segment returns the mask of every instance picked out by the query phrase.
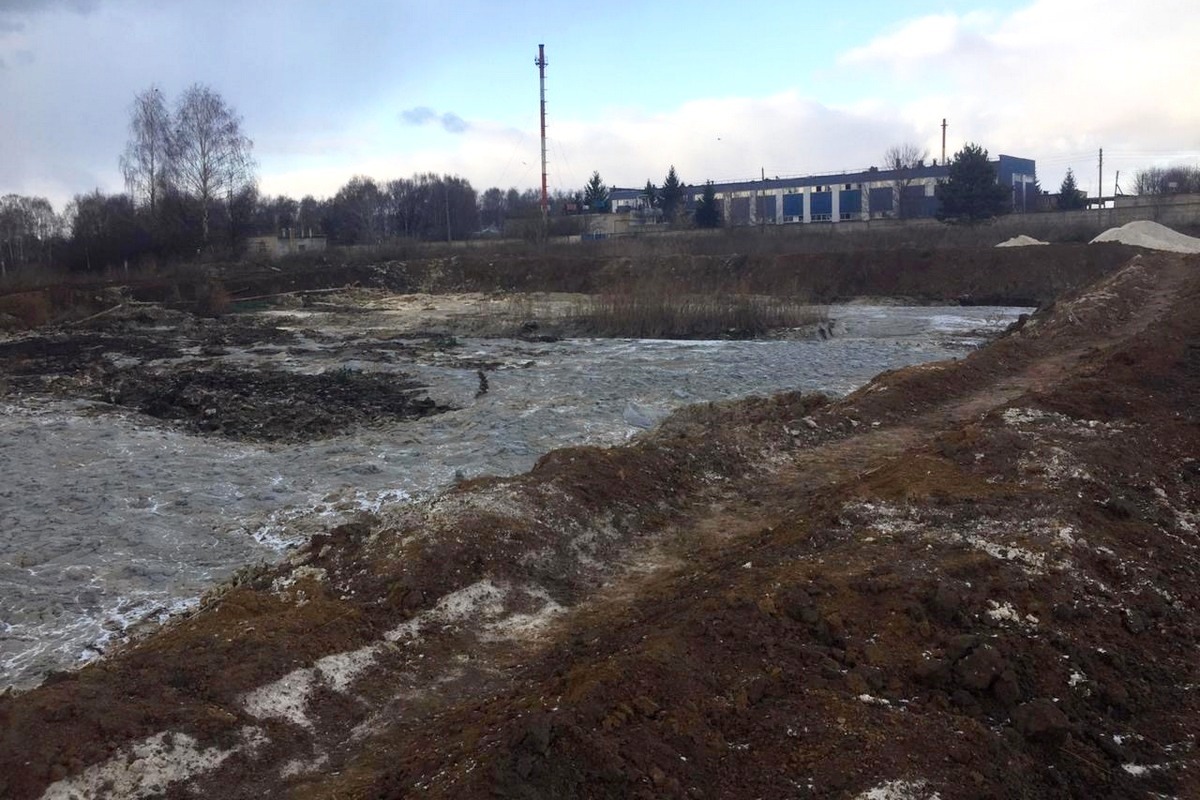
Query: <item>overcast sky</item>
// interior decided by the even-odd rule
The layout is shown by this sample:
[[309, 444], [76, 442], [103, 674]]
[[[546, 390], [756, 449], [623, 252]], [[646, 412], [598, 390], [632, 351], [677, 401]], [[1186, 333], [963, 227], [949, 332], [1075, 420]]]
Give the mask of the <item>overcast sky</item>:
[[211, 86], [241, 115], [259, 165], [260, 189], [269, 194], [330, 196], [356, 173], [383, 180], [429, 171], [463, 175], [480, 191], [490, 186], [529, 188], [539, 184], [537, 44], [546, 44], [550, 188], [578, 190], [596, 169], [610, 186], [658, 184], [672, 163], [686, 182], [853, 170], [879, 163], [887, 146], [912, 141], [941, 156], [941, 119], [949, 119], [948, 151], [974, 140], [991, 152], [1036, 158], [1043, 188], [1056, 190], [1068, 166], [1074, 168], [1081, 188], [1096, 191], [1098, 149], [1105, 148], [1104, 191], [1111, 194], [1117, 169], [1127, 191], [1135, 168], [1175, 163], [1200, 164], [1200, 2], [1191, 0], [1077, 0], [808, 3], [795, 0], [573, 3], [477, 0], [440, 3], [403, 0], [0, 0], [0, 193], [41, 194], [60, 208], [77, 192], [123, 190], [117, 162], [125, 142], [133, 96], [155, 84], [173, 101], [192, 82]]

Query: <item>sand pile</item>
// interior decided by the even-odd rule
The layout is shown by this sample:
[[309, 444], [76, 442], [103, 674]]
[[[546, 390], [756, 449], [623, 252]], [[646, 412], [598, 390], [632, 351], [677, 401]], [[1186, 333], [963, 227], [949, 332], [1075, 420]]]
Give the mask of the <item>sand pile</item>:
[[1200, 253], [1200, 238], [1190, 237], [1158, 223], [1150, 221], [1134, 221], [1122, 226], [1109, 229], [1094, 238], [1091, 243], [1108, 242], [1117, 242], [1157, 250], [1181, 253]]
[[1015, 247], [1035, 245], [1048, 245], [1048, 242], [1042, 241], [1026, 235], [1022, 234], [1009, 239], [996, 245], [996, 247]]

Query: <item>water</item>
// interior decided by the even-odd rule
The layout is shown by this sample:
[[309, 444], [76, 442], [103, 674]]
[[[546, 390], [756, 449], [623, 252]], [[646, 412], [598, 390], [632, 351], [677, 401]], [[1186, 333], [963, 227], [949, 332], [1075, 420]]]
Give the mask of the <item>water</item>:
[[[574, 444], [618, 444], [681, 405], [790, 390], [848, 393], [882, 370], [963, 355], [979, 342], [976, 331], [1004, 327], [1025, 309], [833, 307], [837, 335], [829, 341], [688, 342], [633, 340], [571, 340], [541, 345], [504, 340], [464, 340], [461, 347], [419, 356], [417, 362], [344, 361], [335, 341], [311, 341], [278, 353], [230, 352], [231, 361], [315, 372], [344, 364], [368, 370], [399, 370], [414, 374], [429, 386], [429, 395], [460, 410], [322, 441], [287, 445], [259, 445], [192, 436], [131, 412], [97, 412], [89, 402], [33, 397], [15, 399], [0, 418], [0, 685], [34, 686], [47, 670], [68, 668], [96, 658], [134, 625], [186, 609], [206, 590], [244, 564], [277, 559], [286, 549], [351, 516], [442, 489], [457, 478], [520, 473], [551, 449]], [[488, 374], [489, 392], [477, 397], [479, 360], [501, 364]]]

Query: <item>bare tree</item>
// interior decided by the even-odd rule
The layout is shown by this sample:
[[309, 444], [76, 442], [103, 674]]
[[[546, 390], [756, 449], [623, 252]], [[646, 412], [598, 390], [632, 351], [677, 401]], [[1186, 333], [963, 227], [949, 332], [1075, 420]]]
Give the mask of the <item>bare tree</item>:
[[1200, 192], [1200, 167], [1180, 166], [1166, 167], [1151, 167], [1135, 172], [1134, 193], [1140, 195], [1150, 195]]
[[135, 97], [130, 117], [129, 130], [130, 137], [124, 154], [120, 158], [120, 166], [125, 179], [127, 191], [135, 200], [148, 204], [153, 219], [157, 211], [159, 193], [166, 180], [169, 165], [171, 122], [165, 101], [157, 86], [152, 86]]
[[232, 203], [233, 196], [254, 183], [254, 163], [250, 154], [253, 142], [241, 132], [241, 119], [215, 91], [200, 84], [194, 84], [183, 95], [176, 110], [171, 151], [172, 171], [179, 189], [197, 201], [201, 207], [203, 239], [206, 243], [210, 237], [210, 207], [221, 197]]
[[909, 216], [913, 210], [905, 200], [906, 191], [913, 182], [915, 169], [923, 166], [929, 151], [909, 142], [891, 146], [885, 151], [883, 169], [893, 172], [893, 209], [897, 217], [902, 218]]
[[62, 218], [54, 212], [50, 202], [42, 197], [8, 194], [0, 198], [0, 277], [7, 276], [9, 268], [40, 263], [49, 263], [52, 259], [54, 242], [62, 233]]

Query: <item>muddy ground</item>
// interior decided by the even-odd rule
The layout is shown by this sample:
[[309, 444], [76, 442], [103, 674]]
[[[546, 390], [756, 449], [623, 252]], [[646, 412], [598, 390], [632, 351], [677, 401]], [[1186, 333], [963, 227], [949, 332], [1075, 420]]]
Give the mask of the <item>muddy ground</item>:
[[[221, 323], [135, 306], [115, 320], [114, 316], [50, 333], [0, 342], [0, 375], [5, 376], [5, 390], [17, 393], [37, 392], [88, 398], [181, 424], [185, 430], [253, 441], [293, 441], [325, 437], [362, 425], [417, 418], [445, 411], [449, 407], [425, 396], [421, 384], [401, 374], [380, 375], [342, 368], [315, 374], [299, 374], [276, 369], [240, 369], [220, 361], [231, 346], [250, 348], [250, 352], [277, 352], [297, 344], [294, 333], [250, 320]], [[147, 315], [158, 316], [157, 325], [145, 325], [156, 320], [138, 319]], [[182, 369], [178, 361], [189, 356]]]
[[556, 797], [1103, 798], [1199, 796], [1199, 494], [1200, 258], [1146, 255], [1033, 317], [1019, 330], [962, 360], [889, 372], [842, 401], [800, 394], [689, 407], [626, 447], [555, 450], [522, 477], [467, 480], [445, 494], [319, 534], [283, 566], [246, 571], [189, 617], [78, 672], [59, 675], [36, 690], [0, 697], [0, 795], [12, 797]]

